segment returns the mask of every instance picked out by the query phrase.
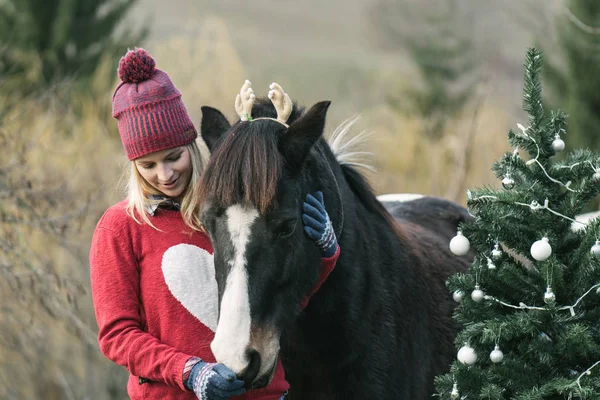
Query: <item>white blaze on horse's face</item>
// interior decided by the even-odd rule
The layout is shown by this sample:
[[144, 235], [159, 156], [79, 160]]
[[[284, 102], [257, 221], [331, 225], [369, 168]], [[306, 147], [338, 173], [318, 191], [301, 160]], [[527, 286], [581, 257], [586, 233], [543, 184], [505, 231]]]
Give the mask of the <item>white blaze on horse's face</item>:
[[250, 235], [250, 227], [259, 214], [255, 209], [235, 205], [228, 208], [225, 213], [227, 220], [228, 230], [233, 248], [233, 258], [227, 261], [231, 268], [227, 278], [220, 307], [219, 320], [214, 339], [210, 346], [217, 361], [225, 364], [239, 375], [244, 371], [249, 361], [246, 356], [246, 349], [249, 345], [251, 320], [245, 252]]
[[256, 379], [271, 379], [279, 349], [279, 337], [263, 327], [253, 332], [252, 326], [248, 284], [247, 259], [246, 255], [252, 227], [259, 215], [258, 211], [254, 208], [240, 205], [232, 205], [225, 212], [228, 233], [233, 249], [231, 258], [225, 261], [230, 268], [226, 281], [221, 301], [218, 325], [211, 348], [217, 361], [224, 364], [230, 368], [239, 376], [243, 376], [250, 364], [249, 351], [253, 350], [259, 353], [261, 362]]

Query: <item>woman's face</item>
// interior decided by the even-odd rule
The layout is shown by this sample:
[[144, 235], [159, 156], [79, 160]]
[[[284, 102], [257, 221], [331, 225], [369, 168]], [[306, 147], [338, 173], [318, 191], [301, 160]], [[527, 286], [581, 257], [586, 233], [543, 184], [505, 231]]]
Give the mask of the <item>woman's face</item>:
[[189, 152], [186, 146], [182, 146], [165, 150], [149, 154], [138, 158], [134, 160], [137, 169], [141, 176], [153, 187], [157, 190], [180, 203], [184, 195], [190, 181], [192, 173], [192, 166]]

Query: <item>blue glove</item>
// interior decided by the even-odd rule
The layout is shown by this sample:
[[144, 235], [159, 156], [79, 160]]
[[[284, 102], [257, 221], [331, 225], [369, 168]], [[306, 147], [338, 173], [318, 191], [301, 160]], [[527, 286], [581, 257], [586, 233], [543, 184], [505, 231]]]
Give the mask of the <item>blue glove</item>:
[[304, 229], [306, 233], [317, 245], [321, 251], [323, 257], [326, 258], [333, 256], [337, 250], [337, 239], [330, 219], [324, 206], [323, 195], [321, 191], [317, 191], [315, 195], [307, 194], [306, 199], [302, 206], [303, 212], [302, 218], [304, 225]]
[[245, 393], [244, 384], [243, 380], [238, 380], [234, 372], [223, 364], [217, 363], [207, 363], [203, 361], [198, 361], [193, 367], [187, 380], [184, 385], [189, 389], [193, 390], [199, 400], [225, 400], [238, 395]]

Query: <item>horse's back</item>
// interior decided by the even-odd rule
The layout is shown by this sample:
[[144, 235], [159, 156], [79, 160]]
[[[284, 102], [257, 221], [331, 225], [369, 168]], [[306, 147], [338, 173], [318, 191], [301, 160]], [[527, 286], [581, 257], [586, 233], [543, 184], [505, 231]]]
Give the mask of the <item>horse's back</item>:
[[407, 195], [398, 194], [400, 195], [387, 195], [379, 196], [378, 198], [393, 217], [401, 223], [409, 223], [417, 225], [440, 236], [441, 239], [449, 242], [451, 238], [455, 236], [460, 223], [472, 221], [473, 217], [469, 213], [467, 209], [460, 205], [452, 201], [445, 199], [431, 196]]

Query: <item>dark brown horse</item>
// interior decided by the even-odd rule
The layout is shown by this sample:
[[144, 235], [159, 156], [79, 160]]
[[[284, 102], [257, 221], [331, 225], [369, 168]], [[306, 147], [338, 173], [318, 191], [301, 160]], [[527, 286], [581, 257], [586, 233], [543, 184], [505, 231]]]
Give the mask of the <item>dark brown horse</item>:
[[[212, 153], [203, 175], [203, 221], [213, 243], [219, 296], [220, 318], [212, 347], [217, 360], [226, 364], [253, 387], [265, 386], [271, 379], [277, 357], [282, 356], [293, 399], [429, 399], [433, 392], [433, 377], [446, 371], [456, 354], [453, 342], [458, 327], [451, 317], [455, 304], [445, 285], [448, 275], [467, 268], [469, 257], [457, 257], [449, 251], [448, 244], [459, 223], [470, 218], [465, 209], [445, 200], [425, 198], [403, 203], [388, 203], [394, 217], [376, 197], [363, 176], [353, 166], [338, 162], [340, 158], [322, 137], [329, 102], [320, 102], [307, 111], [295, 107], [285, 125], [272, 120], [238, 121], [232, 126], [220, 112], [208, 107], [203, 107], [202, 136]], [[302, 231], [301, 206], [305, 194], [323, 190], [326, 205], [338, 237], [341, 253], [335, 269], [304, 310], [298, 306], [317, 278], [321, 263], [319, 249]], [[269, 100], [258, 100], [252, 109], [252, 116], [274, 118], [278, 116]]]

